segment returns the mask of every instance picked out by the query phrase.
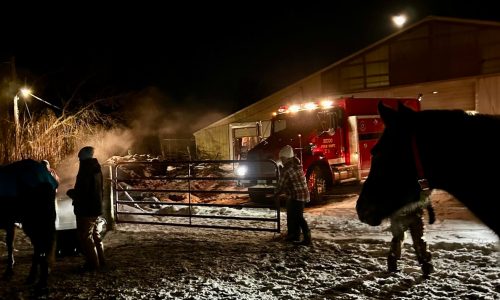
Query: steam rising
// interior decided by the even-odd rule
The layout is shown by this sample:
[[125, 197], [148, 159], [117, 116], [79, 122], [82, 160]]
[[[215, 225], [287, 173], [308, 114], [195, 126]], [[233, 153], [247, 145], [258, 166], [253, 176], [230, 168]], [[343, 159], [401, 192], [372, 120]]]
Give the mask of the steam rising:
[[127, 99], [122, 103], [120, 116], [125, 119], [125, 126], [98, 133], [90, 139], [84, 141], [75, 148], [76, 152], [56, 166], [56, 170], [61, 180], [58, 195], [63, 197], [68, 189], [73, 187], [79, 167], [79, 161], [77, 155], [80, 148], [86, 146], [93, 146], [95, 150], [94, 156], [102, 164], [114, 155], [123, 156], [129, 154], [150, 154], [155, 157], [161, 155], [161, 139], [170, 138], [180, 139], [187, 138], [192, 138], [192, 133], [225, 116], [224, 114], [216, 112], [209, 112], [200, 105], [179, 105], [154, 88], [150, 88], [134, 96]]
[[171, 138], [179, 139], [192, 138], [193, 132], [215, 121], [224, 117], [224, 114], [216, 112], [211, 112], [204, 108], [205, 105], [196, 103], [188, 104], [184, 103], [180, 104], [166, 96], [157, 89], [151, 88], [142, 92], [138, 95], [123, 109], [125, 112], [125, 118], [129, 120], [130, 128], [135, 139], [132, 145], [132, 152], [136, 153], [157, 155], [161, 154], [160, 144], [162, 139]]

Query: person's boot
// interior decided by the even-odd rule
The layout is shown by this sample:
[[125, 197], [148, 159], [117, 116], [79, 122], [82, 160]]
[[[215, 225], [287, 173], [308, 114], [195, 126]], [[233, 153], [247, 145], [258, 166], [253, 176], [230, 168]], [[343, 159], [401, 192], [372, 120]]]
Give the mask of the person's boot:
[[96, 250], [99, 263], [99, 267], [102, 268], [106, 266], [106, 263], [104, 255], [103, 243], [101, 242], [96, 245]]
[[86, 245], [84, 249], [81, 250], [84, 250], [85, 259], [85, 263], [83, 267], [83, 271], [88, 271], [93, 272], [98, 270], [99, 268], [99, 260], [98, 255], [96, 249], [96, 248], [93, 244], [91, 245]]
[[423, 274], [423, 277], [427, 279], [428, 278], [430, 277], [430, 274], [434, 272], [434, 268], [432, 264], [429, 262], [423, 262], [421, 266]]
[[288, 235], [285, 237], [285, 241], [288, 242], [298, 242], [300, 241], [300, 237], [295, 235]]
[[310, 232], [310, 230], [305, 232], [304, 233], [304, 237], [301, 243], [299, 244], [304, 245], [308, 246], [312, 244], [311, 230]]
[[397, 267], [397, 258], [391, 255], [389, 256], [388, 257], [387, 262], [388, 272], [393, 272], [391, 273], [397, 272], [399, 271]]

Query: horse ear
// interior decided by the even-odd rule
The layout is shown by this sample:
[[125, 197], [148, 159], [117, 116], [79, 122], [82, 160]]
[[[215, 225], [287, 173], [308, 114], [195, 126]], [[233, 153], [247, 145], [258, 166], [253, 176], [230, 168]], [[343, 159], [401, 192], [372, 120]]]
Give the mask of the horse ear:
[[415, 123], [416, 111], [414, 110], [410, 107], [404, 104], [400, 101], [398, 103], [398, 111], [400, 114], [401, 119], [403, 123], [407, 125], [409, 128], [413, 128], [413, 127]]
[[398, 118], [397, 114], [399, 113], [386, 105], [384, 105], [381, 100], [378, 104], [378, 110], [381, 117], [381, 118], [386, 126], [389, 126], [397, 122]]
[[415, 111], [411, 108], [408, 106], [404, 104], [400, 101], [398, 101], [398, 111], [402, 113], [403, 114], [407, 115], [415, 113]]

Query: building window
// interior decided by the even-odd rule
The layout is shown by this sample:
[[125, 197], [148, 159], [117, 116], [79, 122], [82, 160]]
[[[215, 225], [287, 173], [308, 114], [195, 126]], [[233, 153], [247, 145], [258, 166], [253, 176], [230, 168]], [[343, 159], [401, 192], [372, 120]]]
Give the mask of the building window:
[[389, 85], [388, 46], [384, 45], [344, 64], [339, 67], [340, 71], [340, 84], [339, 84], [341, 92], [345, 92]]

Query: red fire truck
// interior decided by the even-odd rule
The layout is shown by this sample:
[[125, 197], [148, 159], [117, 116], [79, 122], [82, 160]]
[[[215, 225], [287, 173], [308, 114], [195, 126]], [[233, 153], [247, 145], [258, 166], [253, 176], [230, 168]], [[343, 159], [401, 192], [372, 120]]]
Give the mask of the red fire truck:
[[[302, 163], [304, 172], [308, 182], [312, 201], [318, 201], [326, 190], [334, 186], [354, 182], [359, 182], [367, 176], [371, 163], [371, 156], [370, 151], [382, 133], [384, 126], [378, 114], [377, 106], [380, 101], [389, 106], [396, 108], [399, 101], [415, 110], [420, 110], [419, 99], [399, 98], [351, 98], [317, 101], [280, 107], [278, 111], [273, 114], [270, 136], [248, 152], [248, 160], [270, 160], [278, 161], [278, 153], [284, 145], [291, 145]], [[260, 183], [248, 189], [255, 195], [259, 195], [259, 188], [266, 187], [273, 183]], [[263, 171], [250, 170], [252, 165], [248, 164], [247, 168], [248, 174]]]

